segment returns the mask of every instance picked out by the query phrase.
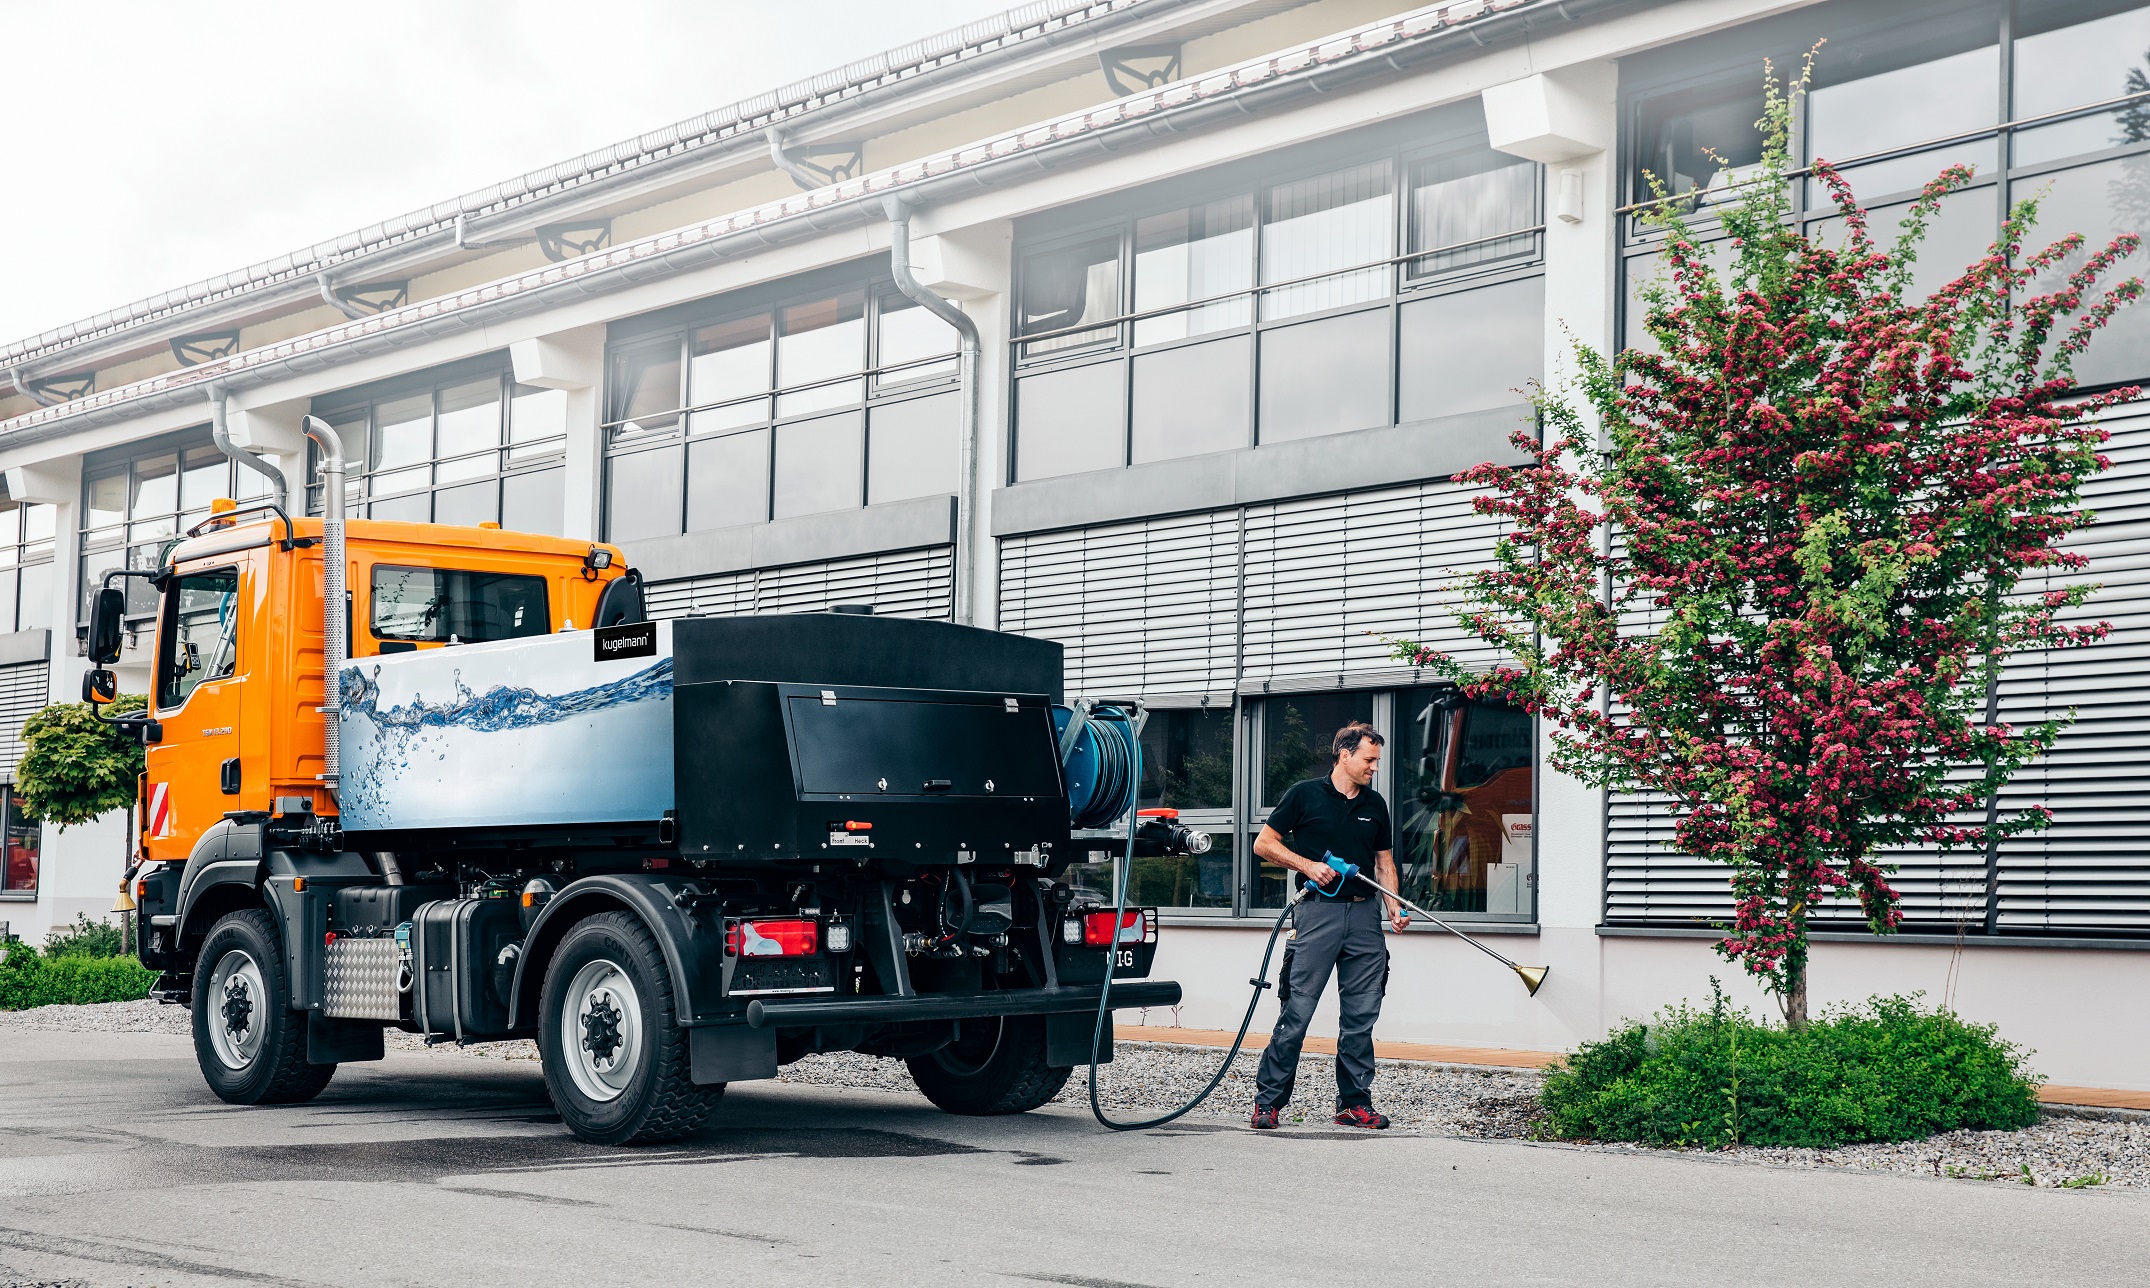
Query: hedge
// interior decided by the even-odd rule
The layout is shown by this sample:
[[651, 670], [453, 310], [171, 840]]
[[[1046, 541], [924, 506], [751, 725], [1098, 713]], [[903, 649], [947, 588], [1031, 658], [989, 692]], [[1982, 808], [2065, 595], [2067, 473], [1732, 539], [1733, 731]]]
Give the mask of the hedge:
[[96, 957], [69, 955], [47, 958], [23, 944], [8, 944], [4, 959], [0, 959], [0, 1010], [17, 1010], [53, 1004], [85, 1004], [137, 1000], [147, 997], [158, 973], [145, 968], [135, 957]]

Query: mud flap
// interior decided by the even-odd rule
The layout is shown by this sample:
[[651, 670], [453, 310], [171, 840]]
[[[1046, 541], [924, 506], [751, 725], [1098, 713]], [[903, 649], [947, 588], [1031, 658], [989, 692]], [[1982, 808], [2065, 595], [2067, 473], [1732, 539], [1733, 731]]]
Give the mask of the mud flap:
[[306, 1016], [308, 1057], [309, 1064], [322, 1065], [383, 1060], [385, 1053], [384, 1030], [381, 1024], [367, 1021], [334, 1019], [317, 1012], [308, 1012]]
[[777, 1032], [774, 1028], [760, 1029], [735, 1024], [696, 1027], [688, 1031], [692, 1080], [697, 1086], [772, 1078], [778, 1073]]
[[[1081, 1011], [1046, 1015], [1046, 1065], [1055, 1068], [1087, 1066], [1096, 1024], [1095, 1011]], [[1114, 1057], [1114, 1018], [1108, 1014], [1103, 1040], [1098, 1052], [1099, 1063], [1110, 1063]]]

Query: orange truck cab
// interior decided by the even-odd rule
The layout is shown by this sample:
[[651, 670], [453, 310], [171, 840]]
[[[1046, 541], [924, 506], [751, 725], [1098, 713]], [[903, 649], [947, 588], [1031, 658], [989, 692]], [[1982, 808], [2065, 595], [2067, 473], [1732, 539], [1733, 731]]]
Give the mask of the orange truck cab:
[[[1049, 1101], [1079, 1063], [1112, 1057], [1093, 1024], [1106, 993], [1121, 1008], [1177, 1004], [1178, 984], [1147, 979], [1159, 932], [1154, 908], [1115, 913], [1067, 868], [1126, 845], [1138, 856], [1199, 852], [1209, 840], [1166, 819], [1136, 819], [1132, 764], [1140, 713], [1064, 704], [1061, 646], [959, 625], [851, 612], [650, 620], [638, 576], [611, 546], [482, 528], [286, 516], [276, 504], [219, 502], [155, 570], [115, 570], [92, 598], [85, 699], [112, 703], [129, 596], [116, 582], [143, 577], [158, 594], [148, 709], [113, 718], [145, 743], [138, 860], [128, 874], [144, 964], [162, 973], [153, 995], [192, 1008], [197, 1063], [213, 1092], [231, 1103], [296, 1103], [319, 1093], [341, 1062], [383, 1059], [385, 1028], [461, 1043], [535, 1038], [549, 1094], [571, 1132], [598, 1144], [672, 1140], [697, 1128], [730, 1081], [776, 1076], [780, 1065], [819, 1050], [902, 1057], [923, 1094], [951, 1113], [1018, 1113]], [[341, 495], [334, 431], [307, 418], [328, 459], [326, 495]]]

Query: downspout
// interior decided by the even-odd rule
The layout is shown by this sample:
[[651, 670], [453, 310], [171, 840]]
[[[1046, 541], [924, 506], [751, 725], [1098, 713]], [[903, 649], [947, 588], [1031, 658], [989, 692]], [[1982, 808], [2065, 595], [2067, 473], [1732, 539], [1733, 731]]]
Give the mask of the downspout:
[[786, 152], [781, 131], [772, 125], [765, 133], [770, 157], [775, 166], [790, 177], [804, 191], [814, 191], [829, 185], [827, 180], [802, 166]]
[[241, 448], [230, 439], [227, 422], [227, 393], [222, 385], [213, 385], [208, 389], [212, 412], [213, 440], [218, 448], [231, 459], [266, 476], [270, 481], [276, 505], [288, 514], [289, 509], [287, 485], [281, 471], [251, 452]]
[[302, 421], [303, 432], [321, 448], [320, 472], [323, 480], [324, 643], [324, 673], [322, 714], [324, 718], [324, 785], [334, 794], [340, 782], [341, 674], [347, 660], [347, 620], [345, 531], [345, 460], [339, 435], [326, 421], [308, 414]]
[[325, 272], [317, 276], [318, 292], [322, 301], [334, 308], [348, 319], [356, 320], [369, 316], [365, 311], [347, 301], [335, 292], [330, 275]]
[[899, 194], [887, 194], [882, 201], [891, 229], [890, 263], [896, 286], [903, 294], [953, 326], [959, 332], [959, 460], [960, 478], [957, 512], [957, 542], [953, 560], [953, 617], [957, 624], [972, 625], [972, 572], [975, 517], [977, 498], [976, 471], [981, 398], [980, 379], [981, 336], [975, 322], [950, 301], [925, 288], [913, 275], [909, 252], [910, 208]]
[[65, 400], [36, 389], [24, 376], [20, 367], [11, 367], [10, 377], [15, 390], [39, 406], [49, 407], [58, 405]]

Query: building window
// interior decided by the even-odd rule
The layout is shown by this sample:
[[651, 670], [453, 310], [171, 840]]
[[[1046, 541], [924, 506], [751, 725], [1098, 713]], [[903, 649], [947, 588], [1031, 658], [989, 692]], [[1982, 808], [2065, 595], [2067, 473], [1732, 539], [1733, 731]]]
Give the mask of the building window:
[[0, 633], [54, 626], [55, 512], [53, 506], [23, 502], [0, 502]]
[[835, 511], [956, 490], [958, 457], [954, 327], [883, 284], [872, 283], [741, 309], [736, 297], [715, 301], [689, 324], [615, 345], [608, 368], [605, 535], [617, 543]]
[[[374, 396], [342, 394], [318, 400], [314, 411], [339, 431], [348, 463], [346, 511], [349, 517], [473, 526], [492, 522], [510, 530], [560, 536], [565, 526], [566, 392], [516, 384], [509, 373], [495, 369], [448, 377], [415, 387], [404, 381]], [[320, 483], [308, 488], [308, 512], [320, 513]], [[310, 450], [309, 479], [317, 478], [318, 452]]]
[[[2037, 4], [1969, 3], [1893, 21], [1839, 5], [1744, 36], [1714, 37], [1718, 49], [1705, 64], [1686, 47], [1665, 51], [1662, 75], [1638, 65], [1628, 90], [1628, 219], [1622, 223], [1626, 344], [1644, 347], [1642, 290], [1660, 275], [1662, 236], [1639, 221], [1657, 180], [1692, 213], [1691, 230], [1706, 241], [1719, 235], [1706, 205], [1724, 199], [1760, 158], [1761, 59], [1783, 56], [1827, 33], [1811, 94], [1795, 101], [1794, 133], [1806, 161], [1825, 160], [1838, 167], [1871, 213], [1875, 239], [1885, 244], [1921, 187], [1951, 164], [1974, 166], [1973, 183], [1949, 197], [1932, 221], [1913, 273], [1914, 292], [1929, 292], [1954, 279], [1995, 240], [2010, 205], [2040, 195], [2036, 246], [2079, 231], [2091, 254], [2122, 232], [2145, 232], [2150, 217], [2150, 110], [2141, 99], [2101, 106], [2150, 91], [2150, 6], [2121, 7], [2108, 0], [2043, 0]], [[2076, 380], [2086, 388], [2132, 383], [2150, 373], [2150, 313], [2123, 308], [2075, 364]], [[1824, 241], [1840, 236], [1842, 220], [1819, 181], [1795, 184], [1793, 220]], [[1722, 261], [1729, 250], [1719, 241], [1704, 248]], [[2081, 257], [2045, 280], [2056, 285]]]
[[[267, 497], [270, 483], [260, 472], [239, 466], [210, 443], [206, 427], [152, 447], [133, 446], [121, 454], [95, 454], [85, 459], [80, 551], [81, 573], [77, 626], [87, 623], [88, 608], [107, 571], [118, 568], [155, 569], [190, 527], [208, 517], [209, 502], [221, 496], [246, 501]], [[129, 618], [154, 616], [158, 596], [143, 578], [125, 580]], [[17, 603], [28, 604], [27, 595], [36, 589], [30, 567], [23, 567]], [[24, 518], [21, 525], [27, 533], [34, 519]], [[50, 598], [49, 580], [41, 593]]]
[[24, 803], [22, 796], [11, 788], [0, 790], [0, 807], [5, 809], [4, 823], [0, 823], [0, 844], [4, 844], [4, 854], [0, 854], [0, 895], [35, 897], [37, 891], [41, 848], [41, 824], [23, 817]]
[[1535, 823], [1534, 722], [1526, 712], [1502, 702], [1464, 699], [1451, 688], [1404, 690], [1396, 695], [1396, 735], [1392, 742], [1396, 860], [1401, 894], [1428, 909], [1527, 920], [1535, 913]]
[[[1188, 203], [1143, 211], [1019, 248], [1011, 483], [1391, 425], [1501, 405], [1522, 408], [1543, 365], [1540, 166], [1486, 148], [1481, 133]], [[1484, 311], [1487, 325], [1457, 321]]]

